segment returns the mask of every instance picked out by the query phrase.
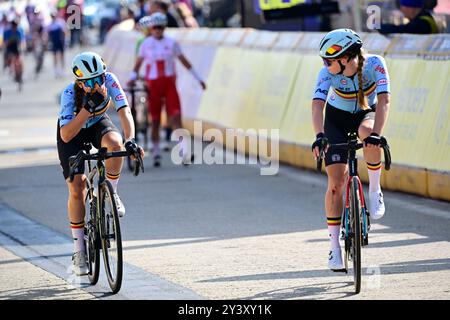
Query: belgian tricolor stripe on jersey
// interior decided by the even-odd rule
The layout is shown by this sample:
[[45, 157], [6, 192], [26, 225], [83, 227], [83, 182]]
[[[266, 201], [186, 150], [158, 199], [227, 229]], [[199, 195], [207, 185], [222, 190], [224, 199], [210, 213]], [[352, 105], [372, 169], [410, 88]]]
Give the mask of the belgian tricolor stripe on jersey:
[[94, 116], [98, 116], [103, 114], [109, 109], [110, 101], [108, 101], [103, 108], [97, 111], [97, 109], [94, 113]]
[[[357, 92], [353, 91], [354, 92], [348, 92], [342, 91], [338, 89], [334, 88], [334, 92], [340, 97], [346, 99], [355, 99], [357, 96]], [[377, 86], [376, 87], [376, 83], [372, 83], [370, 86], [363, 90], [365, 95], [368, 96], [374, 92]]]

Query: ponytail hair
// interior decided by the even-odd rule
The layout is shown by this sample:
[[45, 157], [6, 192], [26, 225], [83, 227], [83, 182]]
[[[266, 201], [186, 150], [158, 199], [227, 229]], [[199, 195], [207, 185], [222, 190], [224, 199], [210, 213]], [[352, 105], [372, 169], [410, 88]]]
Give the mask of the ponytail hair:
[[367, 110], [369, 109], [367, 97], [365, 95], [363, 89], [363, 79], [362, 74], [363, 66], [365, 61], [364, 52], [361, 48], [357, 54], [358, 58], [357, 76], [358, 74], [358, 86], [359, 88], [357, 94], [358, 103], [361, 109], [363, 110]]
[[83, 107], [83, 100], [85, 93], [83, 89], [79, 87], [77, 80], [74, 85], [75, 101], [75, 109], [77, 114], [80, 112]]

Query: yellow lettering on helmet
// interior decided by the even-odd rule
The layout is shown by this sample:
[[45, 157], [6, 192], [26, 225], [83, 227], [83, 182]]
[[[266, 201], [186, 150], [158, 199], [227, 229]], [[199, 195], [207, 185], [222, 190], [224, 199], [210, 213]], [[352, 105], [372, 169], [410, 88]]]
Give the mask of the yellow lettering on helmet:
[[263, 10], [268, 10], [283, 9], [287, 8], [292, 7], [299, 4], [305, 3], [306, 0], [259, 0], [260, 8]]

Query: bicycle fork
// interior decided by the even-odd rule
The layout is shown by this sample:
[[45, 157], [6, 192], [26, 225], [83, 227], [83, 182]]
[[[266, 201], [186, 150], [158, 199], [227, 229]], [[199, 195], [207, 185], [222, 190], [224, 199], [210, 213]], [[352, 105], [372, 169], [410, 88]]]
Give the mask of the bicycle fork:
[[362, 229], [361, 227], [362, 235], [362, 246], [368, 246], [368, 233], [370, 229], [370, 221], [369, 212], [366, 206], [366, 202], [364, 196], [362, 184], [358, 176], [352, 176], [350, 174], [346, 186], [346, 193], [345, 202], [344, 213], [341, 226], [342, 231], [341, 234], [341, 239], [345, 240], [345, 249], [349, 251], [350, 238], [355, 235], [350, 231], [350, 196], [350, 188], [354, 177], [355, 177], [358, 185], [358, 189], [360, 198], [361, 216], [361, 221]]

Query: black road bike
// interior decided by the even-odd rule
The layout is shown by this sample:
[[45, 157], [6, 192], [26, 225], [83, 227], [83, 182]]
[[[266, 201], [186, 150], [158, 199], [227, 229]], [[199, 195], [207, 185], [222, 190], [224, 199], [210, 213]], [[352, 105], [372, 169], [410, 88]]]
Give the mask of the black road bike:
[[[350, 133], [348, 139], [348, 143], [330, 144], [325, 138], [322, 142], [320, 149], [320, 155], [317, 159], [317, 170], [320, 172], [322, 168], [322, 163], [327, 145], [331, 149], [338, 149], [348, 151], [348, 162], [349, 172], [345, 192], [345, 201], [344, 216], [342, 220], [342, 235], [345, 245], [345, 264], [344, 269], [336, 271], [348, 273], [348, 262], [353, 261], [353, 270], [355, 293], [358, 294], [361, 288], [361, 247], [368, 245], [368, 233], [370, 229], [370, 223], [369, 212], [367, 208], [361, 181], [358, 175], [356, 151], [364, 147], [363, 143], [358, 143], [357, 137], [357, 133]], [[385, 169], [389, 171], [391, 163], [391, 156], [389, 147], [385, 138], [381, 137], [380, 147], [384, 149]]]
[[[113, 293], [117, 293], [121, 288], [123, 272], [123, 267], [122, 244], [119, 217], [113, 189], [111, 184], [106, 178], [105, 160], [110, 158], [119, 157], [126, 157], [131, 155], [128, 151], [108, 152], [106, 148], [101, 148], [96, 154], [90, 154], [91, 144], [85, 144], [85, 150], [78, 151], [78, 154], [69, 158], [70, 172], [70, 181], [73, 181], [76, 169], [81, 163], [88, 162], [88, 173], [86, 181], [86, 203], [85, 226], [84, 230], [87, 256], [88, 277], [91, 284], [94, 285], [98, 282], [100, 266], [100, 249], [102, 249], [104, 264], [109, 285]], [[142, 159], [138, 151], [132, 155], [136, 157], [134, 175], [137, 176], [140, 171], [144, 169]], [[96, 166], [91, 166], [91, 160], [96, 160]]]

